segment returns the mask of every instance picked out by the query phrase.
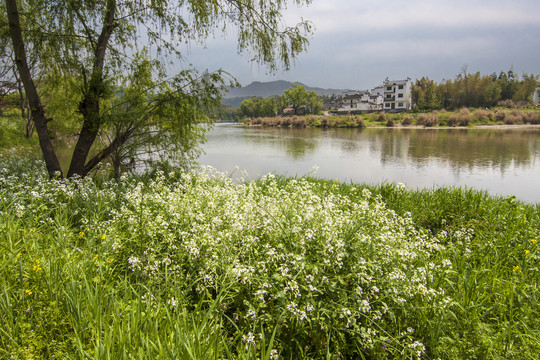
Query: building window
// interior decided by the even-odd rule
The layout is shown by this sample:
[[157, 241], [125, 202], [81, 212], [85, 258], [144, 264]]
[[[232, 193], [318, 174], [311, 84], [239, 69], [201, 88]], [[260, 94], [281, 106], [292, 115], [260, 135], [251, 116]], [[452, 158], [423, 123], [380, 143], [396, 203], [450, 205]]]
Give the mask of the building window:
[[391, 107], [390, 106], [390, 104], [389, 103], [385, 103], [385, 108]]
[[400, 102], [399, 104], [398, 102], [398, 107], [403, 107], [404, 105], [404, 104]]
[[402, 95], [401, 93], [396, 96], [399, 98], [403, 98], [403, 93]]
[[389, 86], [385, 89], [387, 89], [387, 91], [391, 91], [392, 89], [393, 88]]
[[399, 87], [398, 87], [400, 90], [404, 89], [404, 85], [399, 85]]

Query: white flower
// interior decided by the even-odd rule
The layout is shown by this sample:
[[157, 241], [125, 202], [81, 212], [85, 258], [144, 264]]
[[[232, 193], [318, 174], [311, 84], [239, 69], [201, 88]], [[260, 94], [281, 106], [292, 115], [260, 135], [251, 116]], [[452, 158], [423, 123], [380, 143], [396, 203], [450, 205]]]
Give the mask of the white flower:
[[255, 311], [254, 311], [250, 309], [249, 309], [246, 314], [246, 318], [253, 318], [253, 320], [256, 316], [256, 315]]
[[270, 353], [270, 359], [273, 360], [277, 360], [279, 358], [279, 354], [277, 350], [276, 349], [272, 349]]
[[361, 306], [359, 308], [360, 311], [366, 313], [370, 311], [371, 307], [369, 303], [369, 301], [364, 299], [363, 301], [362, 299]]
[[242, 341], [247, 344], [253, 344], [255, 343], [254, 339], [255, 339], [254, 335], [250, 332], [246, 335], [245, 333], [242, 337]]

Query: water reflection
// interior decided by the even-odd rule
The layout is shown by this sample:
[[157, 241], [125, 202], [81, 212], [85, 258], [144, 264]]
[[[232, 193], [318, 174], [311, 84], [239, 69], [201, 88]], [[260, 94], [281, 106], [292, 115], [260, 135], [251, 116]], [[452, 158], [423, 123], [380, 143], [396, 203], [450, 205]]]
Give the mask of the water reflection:
[[540, 190], [536, 184], [540, 174], [540, 129], [386, 129], [290, 129], [246, 127], [219, 123], [208, 135], [208, 142], [204, 147], [206, 154], [199, 159], [199, 163], [213, 166], [226, 172], [237, 166], [255, 176], [271, 172], [292, 176], [307, 174], [314, 165], [321, 167], [317, 176], [345, 181], [376, 183], [384, 181], [405, 183], [412, 187], [429, 187], [438, 185], [465, 186], [485, 189], [496, 194], [515, 194], [526, 200], [540, 202]]
[[421, 132], [415, 131], [408, 134], [411, 145], [408, 151], [409, 156], [417, 162], [421, 163], [430, 158], [435, 158], [447, 161], [454, 167], [463, 167], [472, 168], [478, 166], [505, 169], [512, 165], [529, 165], [534, 154], [538, 152], [538, 140], [539, 132], [533, 131], [497, 130], [471, 129], [469, 130], [429, 130]]

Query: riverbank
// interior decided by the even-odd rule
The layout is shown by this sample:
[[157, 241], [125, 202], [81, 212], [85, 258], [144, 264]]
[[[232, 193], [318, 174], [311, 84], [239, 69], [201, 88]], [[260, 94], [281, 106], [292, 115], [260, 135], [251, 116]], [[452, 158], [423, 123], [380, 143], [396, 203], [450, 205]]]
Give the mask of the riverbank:
[[[502, 124], [478, 124], [474, 125], [470, 125], [466, 127], [445, 126], [427, 127], [433, 129], [454, 129], [458, 128], [475, 129], [491, 129], [500, 130], [521, 129], [525, 129], [540, 130], [540, 124], [514, 124], [510, 125]], [[426, 129], [426, 127], [418, 125], [404, 126], [399, 124], [389, 128], [400, 129]], [[381, 128], [387, 126], [381, 125], [376, 126], [367, 126], [364, 128]]]
[[536, 329], [540, 329], [539, 249], [540, 209], [509, 198], [493, 198], [482, 192], [446, 188], [430, 191], [410, 191], [399, 185], [366, 186], [309, 179], [281, 178], [269, 175], [255, 181], [237, 182], [220, 173], [173, 173], [116, 180], [101, 177], [49, 182], [41, 162], [2, 158], [0, 169], [0, 222], [1, 240], [0, 357], [25, 358], [135, 357], [154, 358], [175, 356], [179, 358], [363, 358], [535, 358], [540, 351], [540, 342]]
[[244, 124], [278, 127], [291, 127], [352, 128], [377, 127], [470, 127], [497, 126], [532, 125], [540, 125], [540, 110], [532, 108], [524, 109], [506, 109], [500, 108], [491, 110], [477, 109], [472, 111], [466, 108], [456, 111], [436, 111], [428, 113], [387, 113], [381, 112], [362, 115], [317, 115], [295, 116], [283, 116], [264, 118], [248, 118], [244, 120]]

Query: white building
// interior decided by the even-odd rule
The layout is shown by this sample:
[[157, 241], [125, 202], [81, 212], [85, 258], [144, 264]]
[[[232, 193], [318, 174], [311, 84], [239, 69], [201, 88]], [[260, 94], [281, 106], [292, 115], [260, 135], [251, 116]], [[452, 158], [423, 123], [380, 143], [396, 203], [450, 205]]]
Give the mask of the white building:
[[537, 87], [534, 92], [532, 97], [533, 99], [533, 103], [536, 104], [540, 104], [540, 87]]
[[382, 85], [369, 90], [348, 91], [343, 93], [340, 98], [334, 101], [328, 108], [339, 113], [366, 113], [380, 111], [395, 112], [408, 111], [412, 109], [412, 82], [410, 78], [403, 80], [399, 80], [391, 81], [387, 78]]
[[382, 110], [383, 99], [382, 95], [372, 94], [374, 93], [367, 90], [361, 91], [351, 91], [343, 93], [341, 97], [335, 104], [334, 110], [338, 112], [355, 113], [366, 113], [371, 112], [378, 111]]
[[384, 92], [384, 103], [383, 110], [387, 112], [395, 112], [408, 111], [412, 109], [412, 82], [410, 78], [403, 80], [394, 80], [392, 81], [387, 78], [383, 84]]

